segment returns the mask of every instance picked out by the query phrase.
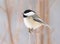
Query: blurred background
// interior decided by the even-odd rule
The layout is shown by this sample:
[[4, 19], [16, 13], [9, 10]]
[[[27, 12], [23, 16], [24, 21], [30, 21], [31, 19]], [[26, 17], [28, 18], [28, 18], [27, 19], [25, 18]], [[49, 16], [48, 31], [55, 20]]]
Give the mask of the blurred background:
[[[50, 31], [50, 38], [51, 40], [47, 42], [51, 42], [50, 43], [46, 43], [47, 39], [42, 39], [46, 42], [42, 43], [41, 44], [60, 44], [60, 14], [59, 16], [60, 12], [60, 0], [0, 0], [0, 44], [28, 44], [29, 38], [29, 34], [27, 29], [24, 24], [22, 15], [23, 11], [27, 9], [31, 9], [35, 11], [36, 11], [37, 15], [39, 15], [41, 18], [42, 19], [48, 23], [49, 23], [49, 25], [54, 29], [50, 29], [51, 33]], [[36, 36], [34, 32], [33, 35], [32, 34], [31, 39], [32, 43], [31, 44], [39, 44], [41, 43], [37, 43], [35, 42], [38, 41], [36, 42], [40, 41], [38, 39], [39, 37], [36, 39]], [[48, 12], [45, 12], [46, 11]], [[44, 18], [45, 17], [47, 18]]]

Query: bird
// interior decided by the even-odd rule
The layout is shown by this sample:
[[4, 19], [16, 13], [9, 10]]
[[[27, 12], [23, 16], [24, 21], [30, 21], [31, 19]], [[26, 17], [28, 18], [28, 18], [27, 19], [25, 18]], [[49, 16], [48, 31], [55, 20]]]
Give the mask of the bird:
[[30, 33], [34, 30], [35, 30], [42, 25], [45, 25], [49, 27], [50, 26], [46, 24], [36, 13], [36, 12], [30, 9], [28, 9], [24, 11], [23, 14], [23, 18], [25, 26], [29, 29], [29, 33]]

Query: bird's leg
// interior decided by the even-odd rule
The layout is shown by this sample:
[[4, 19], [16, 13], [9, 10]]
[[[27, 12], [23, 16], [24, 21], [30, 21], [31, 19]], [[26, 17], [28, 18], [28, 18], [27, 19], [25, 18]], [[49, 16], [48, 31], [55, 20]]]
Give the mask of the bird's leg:
[[29, 37], [29, 44], [31, 44], [31, 34], [33, 33], [30, 33], [34, 30], [29, 28], [28, 27]]
[[33, 29], [28, 28], [29, 33], [30, 33], [34, 30]]

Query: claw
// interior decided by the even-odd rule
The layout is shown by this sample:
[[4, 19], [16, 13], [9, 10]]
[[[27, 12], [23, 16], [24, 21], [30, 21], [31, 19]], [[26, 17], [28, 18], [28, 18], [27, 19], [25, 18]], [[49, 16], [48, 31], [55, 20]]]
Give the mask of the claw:
[[30, 34], [33, 30], [34, 29], [32, 29], [27, 30], [29, 31]]

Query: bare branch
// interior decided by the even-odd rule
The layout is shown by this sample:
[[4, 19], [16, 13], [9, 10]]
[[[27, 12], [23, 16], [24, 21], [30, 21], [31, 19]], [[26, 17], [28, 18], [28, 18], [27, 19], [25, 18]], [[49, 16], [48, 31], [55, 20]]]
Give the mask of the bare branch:
[[6, 36], [6, 31], [3, 35], [3, 37], [1, 39], [1, 44], [3, 44], [4, 41]]
[[11, 13], [10, 15], [8, 7], [7, 3], [8, 5], [7, 0], [5, 0], [6, 11], [8, 19], [8, 27], [9, 25], [8, 30], [10, 36], [11, 42], [11, 44], [14, 44], [13, 39], [11, 28], [11, 19], [10, 17]]
[[0, 7], [0, 9], [1, 9], [5, 12], [7, 11], [2, 7]]

